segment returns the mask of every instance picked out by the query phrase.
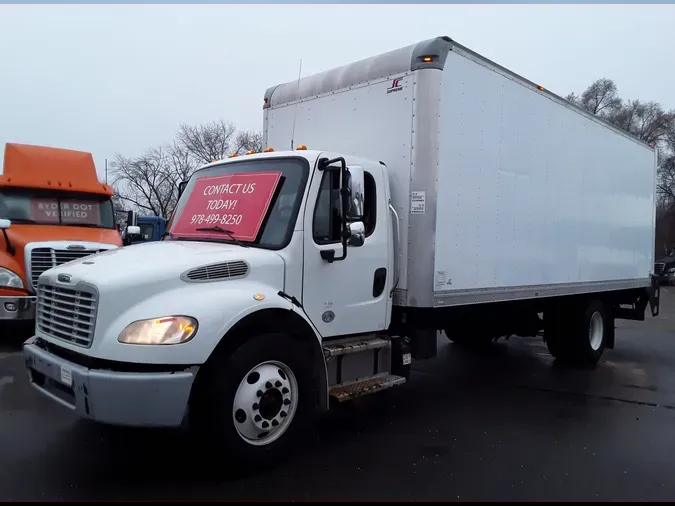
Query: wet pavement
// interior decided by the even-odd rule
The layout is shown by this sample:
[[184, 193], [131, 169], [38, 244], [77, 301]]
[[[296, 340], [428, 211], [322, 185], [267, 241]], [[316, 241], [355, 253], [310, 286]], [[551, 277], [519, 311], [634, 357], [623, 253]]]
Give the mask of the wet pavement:
[[71, 413], [40, 396], [29, 387], [16, 341], [0, 345], [0, 500], [182, 499], [267, 500], [407, 500], [418, 499], [529, 500], [675, 500], [675, 435], [675, 288], [663, 289], [662, 316], [643, 322], [620, 322], [616, 350], [608, 350], [596, 370], [570, 370], [557, 366], [539, 340], [514, 338], [482, 353], [459, 350], [441, 335], [439, 356], [432, 361], [416, 363], [411, 381], [402, 387], [340, 407], [318, 423], [307, 444], [279, 468], [254, 476], [234, 478], [222, 472], [228, 459], [206, 461], [191, 447], [189, 438], [180, 431], [113, 429], [78, 420]]

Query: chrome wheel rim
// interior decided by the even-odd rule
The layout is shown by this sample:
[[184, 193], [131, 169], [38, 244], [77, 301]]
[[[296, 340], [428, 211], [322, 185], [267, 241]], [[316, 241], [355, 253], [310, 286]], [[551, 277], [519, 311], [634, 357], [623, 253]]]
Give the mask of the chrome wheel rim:
[[598, 351], [602, 345], [604, 334], [604, 324], [602, 316], [597, 310], [591, 317], [589, 325], [589, 342], [591, 347], [594, 351]]
[[233, 423], [239, 435], [246, 443], [256, 446], [262, 446], [270, 444], [280, 438], [290, 426], [296, 412], [298, 403], [298, 385], [295, 376], [290, 368], [281, 362], [269, 361], [260, 364], [251, 369], [243, 378], [235, 394], [232, 411]]

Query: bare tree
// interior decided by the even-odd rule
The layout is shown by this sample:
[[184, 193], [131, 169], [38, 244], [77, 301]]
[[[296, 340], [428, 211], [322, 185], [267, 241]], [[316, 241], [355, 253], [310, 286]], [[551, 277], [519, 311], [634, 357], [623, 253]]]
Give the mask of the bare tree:
[[177, 194], [177, 188], [171, 179], [167, 168], [168, 162], [168, 156], [164, 148], [151, 148], [143, 155], [137, 158], [128, 158], [118, 155], [116, 159], [117, 163], [113, 170], [114, 182], [120, 200], [131, 205], [140, 211], [158, 216], [168, 217], [175, 205]]
[[227, 157], [229, 153], [233, 152], [232, 147], [236, 138], [236, 129], [231, 123], [220, 120], [197, 126], [181, 124], [177, 133], [175, 143], [183, 149], [196, 161], [203, 164], [210, 163], [215, 160], [220, 160]]
[[582, 94], [580, 98], [575, 98], [578, 104], [585, 109], [595, 115], [606, 117], [610, 116], [621, 108], [622, 102], [618, 95], [617, 87], [612, 79], [602, 78], [591, 84]]
[[248, 151], [259, 152], [263, 151], [263, 138], [261, 133], [250, 131], [240, 131], [236, 138], [234, 153], [241, 154]]
[[614, 114], [610, 119], [612, 123], [646, 142], [651, 145], [656, 145], [666, 140], [667, 134], [675, 118], [675, 111], [668, 112], [664, 111], [661, 105], [655, 102], [642, 102], [639, 100], [633, 100], [628, 102], [619, 109]]

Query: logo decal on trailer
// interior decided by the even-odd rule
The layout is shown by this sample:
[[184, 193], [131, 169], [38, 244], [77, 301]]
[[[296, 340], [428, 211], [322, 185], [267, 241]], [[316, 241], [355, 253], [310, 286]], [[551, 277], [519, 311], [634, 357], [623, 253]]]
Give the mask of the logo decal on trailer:
[[402, 78], [396, 78], [392, 80], [392, 84], [391, 85], [387, 90], [387, 94], [389, 94], [395, 92], [402, 91], [403, 87], [401, 83]]

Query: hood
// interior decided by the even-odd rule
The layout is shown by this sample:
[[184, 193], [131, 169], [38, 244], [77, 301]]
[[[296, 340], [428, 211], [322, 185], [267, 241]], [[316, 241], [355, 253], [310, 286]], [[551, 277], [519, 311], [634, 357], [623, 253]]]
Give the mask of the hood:
[[667, 256], [656, 260], [655, 263], [663, 263], [667, 265], [670, 264], [675, 264], [675, 257], [671, 256]]
[[41, 242], [101, 243], [118, 247], [122, 246], [121, 236], [117, 230], [113, 229], [92, 228], [88, 227], [24, 224], [13, 224], [6, 232], [11, 244], [15, 249], [15, 255], [8, 255], [4, 236], [0, 233], [0, 266], [8, 268], [22, 277], [24, 284], [28, 287], [25, 273], [25, 246], [30, 243]]
[[[57, 283], [58, 274], [68, 274], [71, 278], [70, 285], [83, 282], [96, 286], [102, 292], [121, 292], [143, 285], [144, 291], [164, 291], [183, 283], [179, 276], [189, 270], [211, 264], [239, 260], [249, 263], [251, 272], [256, 278], [264, 279], [268, 276], [274, 278], [278, 277], [279, 267], [283, 270], [284, 260], [274, 252], [251, 247], [246, 248], [231, 244], [181, 241], [162, 241], [133, 245], [111, 250], [79, 259], [49, 270], [42, 276], [49, 276], [52, 283]], [[270, 268], [276, 272], [277, 276], [272, 276]]]
[[122, 245], [121, 237], [118, 231], [114, 229], [56, 225], [12, 224], [11, 228], [6, 231], [12, 243], [17, 250], [23, 247], [30, 242], [62, 241], [85, 242], [94, 242], [110, 244], [118, 246]]

